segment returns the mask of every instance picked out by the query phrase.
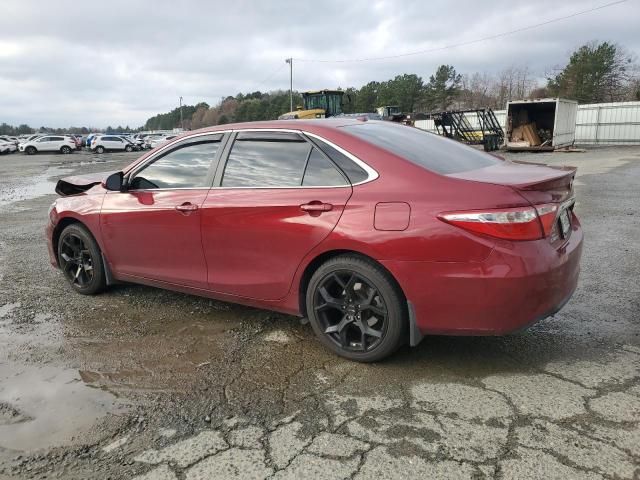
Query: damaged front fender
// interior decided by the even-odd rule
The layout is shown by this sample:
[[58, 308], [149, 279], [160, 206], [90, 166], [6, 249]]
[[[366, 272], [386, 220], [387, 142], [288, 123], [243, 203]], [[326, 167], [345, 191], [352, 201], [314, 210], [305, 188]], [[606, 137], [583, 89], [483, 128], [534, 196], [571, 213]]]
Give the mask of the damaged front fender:
[[66, 177], [57, 181], [55, 191], [61, 196], [68, 196], [80, 194], [89, 190], [95, 186], [103, 183], [111, 174], [116, 173], [117, 172], [103, 172], [91, 174]]

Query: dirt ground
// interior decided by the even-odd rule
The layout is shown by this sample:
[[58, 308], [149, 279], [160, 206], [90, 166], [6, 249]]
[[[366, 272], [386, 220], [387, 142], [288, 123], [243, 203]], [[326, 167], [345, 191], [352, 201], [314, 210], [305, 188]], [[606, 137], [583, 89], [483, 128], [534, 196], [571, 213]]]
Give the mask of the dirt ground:
[[137, 478], [141, 479], [288, 478], [519, 478], [640, 478], [640, 147], [594, 148], [585, 153], [517, 154], [516, 159], [578, 166], [576, 210], [586, 234], [579, 289], [561, 312], [524, 332], [510, 336], [474, 338], [428, 337], [416, 348], [405, 348], [383, 364], [361, 365], [341, 359], [325, 350], [297, 318], [141, 286], [119, 285], [94, 298], [74, 294], [48, 262], [43, 231], [55, 181], [59, 176], [119, 169], [136, 158], [137, 154], [8, 155], [0, 157], [0, 478]]

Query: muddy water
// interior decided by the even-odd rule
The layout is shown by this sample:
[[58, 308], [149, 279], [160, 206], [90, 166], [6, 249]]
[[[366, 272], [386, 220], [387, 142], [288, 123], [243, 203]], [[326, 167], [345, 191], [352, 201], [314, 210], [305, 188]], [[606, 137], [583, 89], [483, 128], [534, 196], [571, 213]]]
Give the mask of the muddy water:
[[60, 445], [72, 444], [78, 435], [84, 432], [107, 414], [125, 410], [125, 406], [112, 393], [91, 387], [82, 380], [82, 376], [78, 370], [66, 367], [59, 359], [59, 353], [64, 347], [65, 339], [60, 322], [50, 314], [28, 311], [17, 302], [0, 305], [0, 449], [22, 452]]
[[25, 179], [19, 183], [14, 183], [0, 187], [0, 211], [8, 205], [18, 202], [35, 198], [53, 193], [55, 188], [55, 181], [49, 180], [53, 177], [64, 175], [71, 172], [72, 170], [55, 166], [47, 168], [43, 173]]
[[5, 413], [0, 418], [0, 447], [16, 451], [29, 451], [73, 442], [75, 436], [82, 432], [104, 416], [106, 412], [114, 412], [118, 410], [117, 399], [111, 394], [102, 390], [88, 387], [82, 380], [78, 371], [54, 366], [34, 366], [12, 363], [0, 365], [0, 407]]

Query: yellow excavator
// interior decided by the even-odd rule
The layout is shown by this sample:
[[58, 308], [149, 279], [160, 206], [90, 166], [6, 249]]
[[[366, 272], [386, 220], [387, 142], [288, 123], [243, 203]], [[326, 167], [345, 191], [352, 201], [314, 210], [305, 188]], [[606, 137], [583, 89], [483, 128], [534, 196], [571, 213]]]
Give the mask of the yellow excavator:
[[336, 116], [343, 113], [342, 107], [342, 103], [344, 92], [340, 90], [320, 90], [316, 91], [309, 91], [302, 93], [303, 101], [303, 106], [298, 108], [296, 111], [288, 112], [279, 116], [278, 119], [282, 120], [289, 119], [305, 119], [324, 118]]

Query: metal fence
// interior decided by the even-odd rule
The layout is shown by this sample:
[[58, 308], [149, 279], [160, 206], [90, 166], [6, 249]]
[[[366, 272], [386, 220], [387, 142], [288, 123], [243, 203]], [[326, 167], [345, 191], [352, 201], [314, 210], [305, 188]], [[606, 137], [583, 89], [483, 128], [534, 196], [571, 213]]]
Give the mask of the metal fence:
[[584, 144], [614, 145], [621, 144], [636, 145], [640, 144], [640, 102], [617, 102], [615, 103], [587, 104], [578, 106], [576, 125], [576, 144]]
[[[575, 143], [583, 145], [640, 145], [640, 102], [617, 102], [613, 103], [591, 104], [578, 105], [576, 125]], [[416, 127], [432, 132], [437, 133], [433, 120], [420, 120], [416, 122]], [[494, 112], [501, 126], [505, 129], [506, 115], [506, 110], [496, 110]], [[478, 127], [477, 115], [468, 113], [467, 118], [472, 125]]]

